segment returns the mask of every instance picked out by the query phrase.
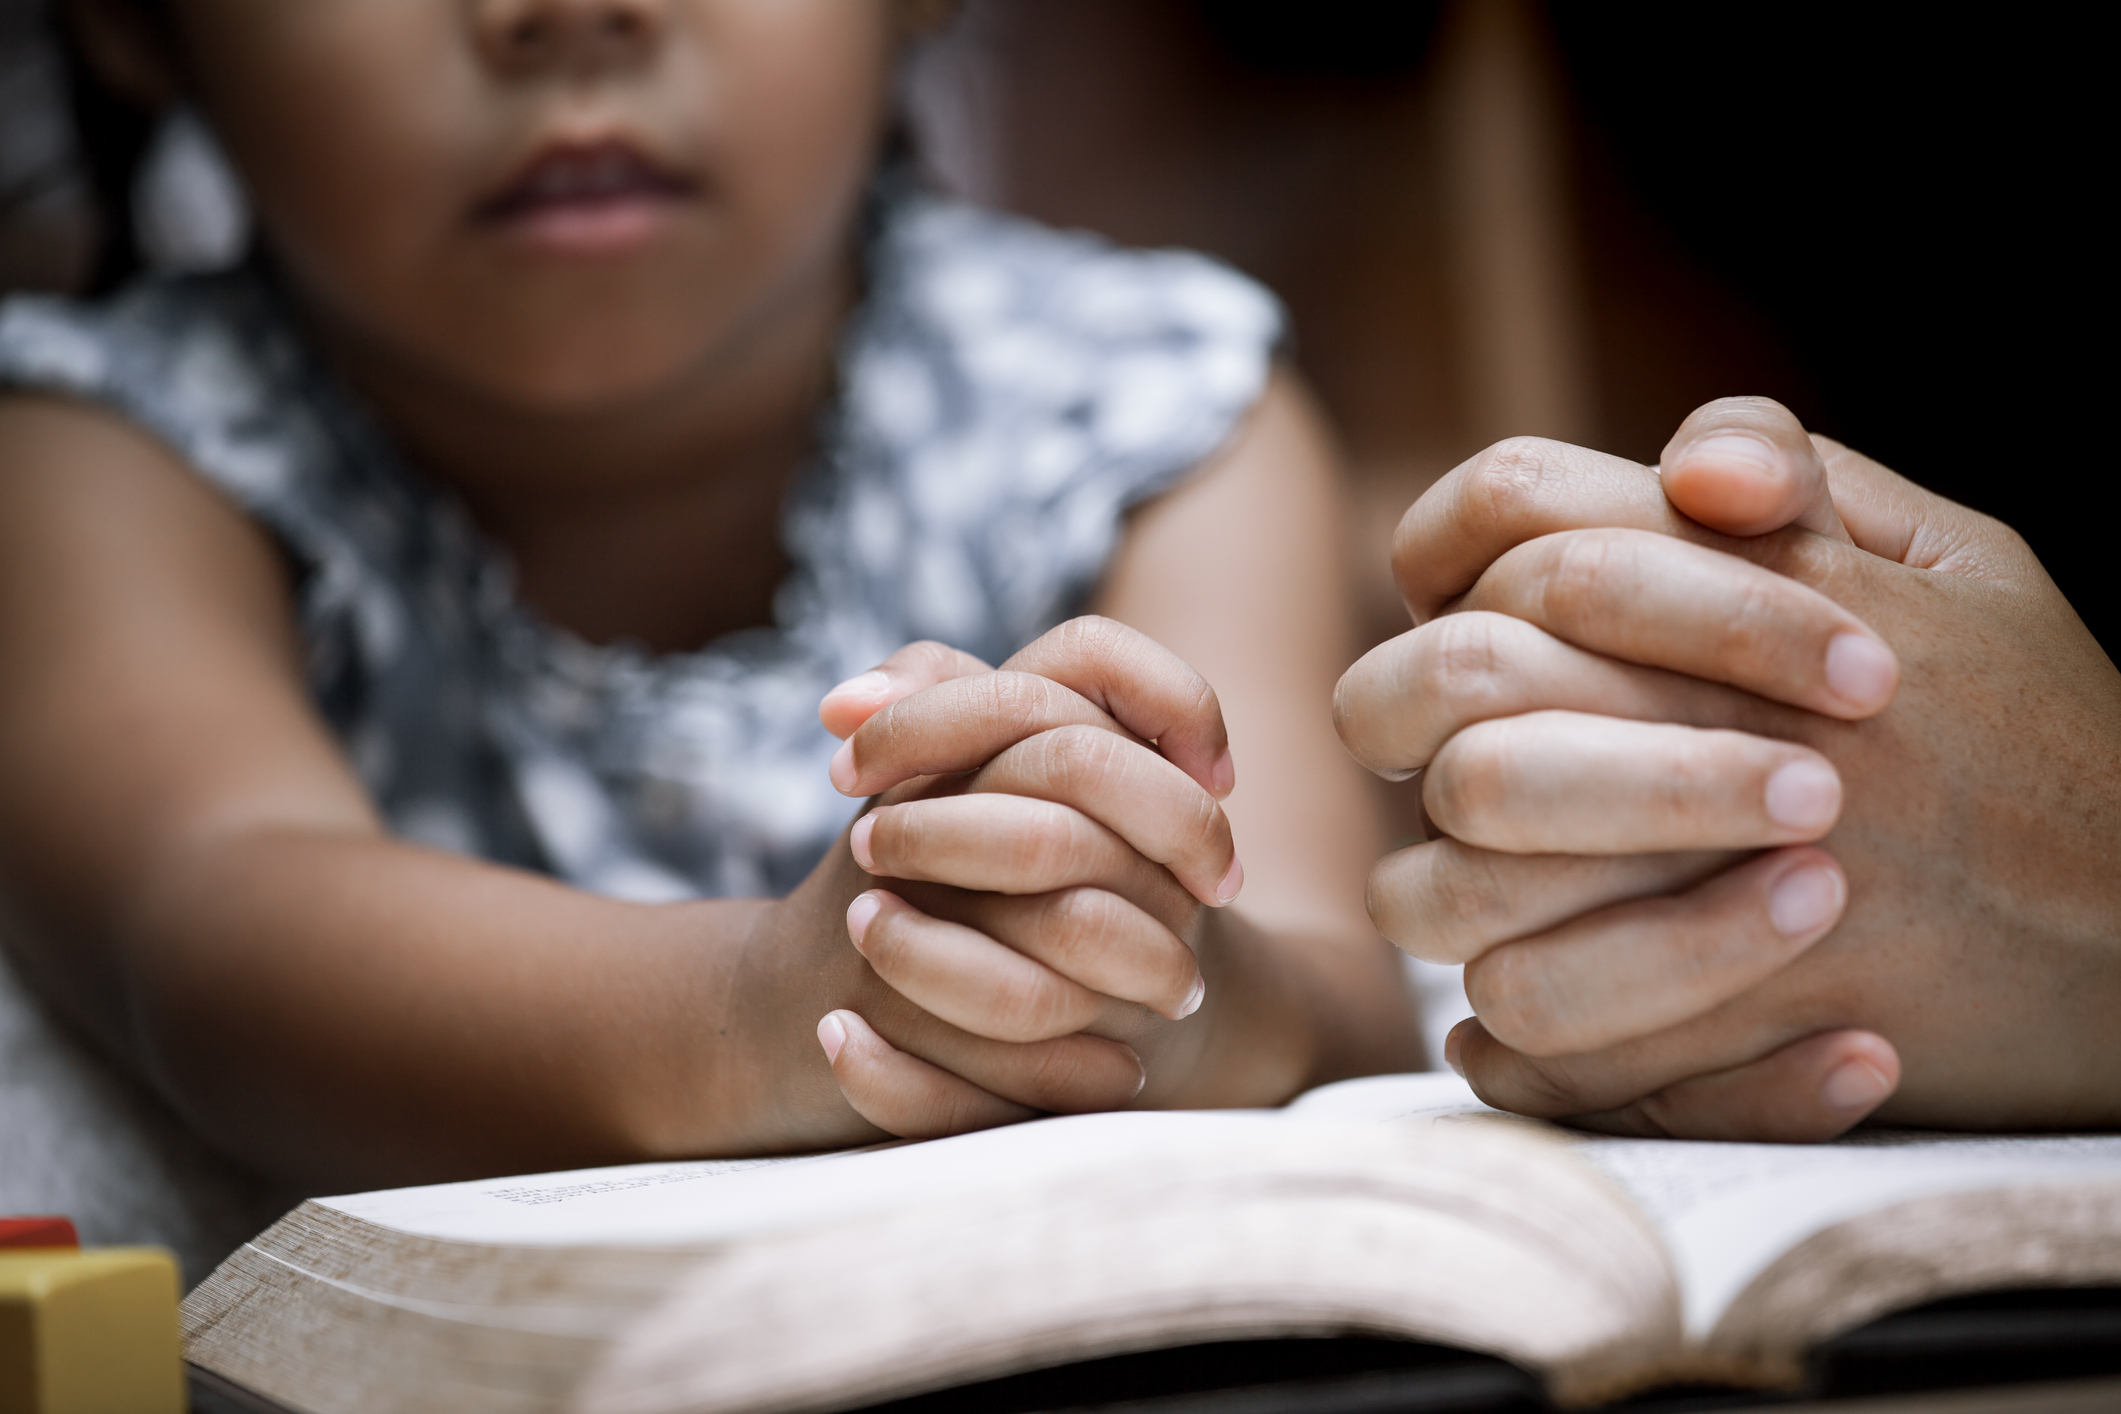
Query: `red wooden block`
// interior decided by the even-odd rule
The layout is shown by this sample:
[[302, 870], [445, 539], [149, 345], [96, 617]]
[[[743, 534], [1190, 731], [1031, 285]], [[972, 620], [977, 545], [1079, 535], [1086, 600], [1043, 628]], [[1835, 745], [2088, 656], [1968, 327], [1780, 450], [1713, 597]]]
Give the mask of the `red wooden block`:
[[79, 1248], [78, 1234], [70, 1219], [62, 1216], [32, 1216], [28, 1217], [0, 1217], [0, 1248]]

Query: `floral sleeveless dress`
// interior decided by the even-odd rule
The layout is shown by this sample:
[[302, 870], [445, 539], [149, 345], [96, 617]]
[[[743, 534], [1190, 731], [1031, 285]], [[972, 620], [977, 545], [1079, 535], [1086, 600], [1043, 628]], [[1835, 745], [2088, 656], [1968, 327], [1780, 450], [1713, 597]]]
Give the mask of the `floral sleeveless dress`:
[[550, 873], [587, 889], [637, 900], [782, 894], [809, 870], [855, 809], [825, 776], [834, 743], [815, 716], [823, 692], [915, 638], [939, 638], [995, 663], [1077, 609], [1103, 570], [1129, 508], [1165, 489], [1224, 443], [1261, 393], [1282, 325], [1278, 306], [1255, 284], [1196, 254], [1131, 251], [918, 194], [882, 200], [868, 252], [868, 295], [842, 340], [838, 394], [820, 429], [819, 452], [788, 498], [781, 532], [793, 569], [776, 594], [774, 626], [731, 634], [696, 652], [655, 656], [624, 645], [595, 647], [539, 621], [512, 597], [508, 567], [449, 496], [420, 476], [299, 340], [272, 281], [257, 270], [145, 283], [102, 305], [17, 298], [0, 311], [0, 384], [63, 391], [105, 405], [166, 441], [183, 460], [276, 535], [293, 562], [313, 699], [395, 832], [412, 840]]

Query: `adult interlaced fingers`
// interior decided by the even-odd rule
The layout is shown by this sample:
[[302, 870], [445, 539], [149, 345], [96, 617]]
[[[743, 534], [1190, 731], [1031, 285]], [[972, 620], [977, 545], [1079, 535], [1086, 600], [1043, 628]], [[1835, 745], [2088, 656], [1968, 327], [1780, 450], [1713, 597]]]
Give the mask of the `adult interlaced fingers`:
[[1676, 496], [1670, 497], [1657, 469], [1571, 445], [1535, 438], [1514, 438], [1495, 444], [1449, 473], [1405, 514], [1395, 536], [1393, 568], [1414, 620], [1422, 623], [1444, 610], [1510, 548], [1547, 535], [1575, 529], [1620, 527], [1651, 531], [1719, 549], [1743, 548], [1731, 539], [1791, 524], [1838, 539], [1848, 539], [1820, 485], [1826, 477], [1821, 455], [1792, 414], [1766, 399], [1740, 398], [1713, 401], [1691, 416], [1661, 457], [1664, 474]]
[[[1857, 616], [1823, 594], [1767, 567], [1662, 534], [1626, 528], [1593, 528], [1552, 534], [1520, 544], [1500, 556], [1458, 602], [1459, 609], [1487, 609], [1524, 619], [1579, 647], [1633, 663], [1671, 670], [1834, 717], [1860, 720], [1885, 708], [1898, 685], [1897, 661], [1891, 649]], [[1853, 546], [1814, 542], [1816, 558], [1863, 555]]]
[[1448, 740], [1422, 776], [1422, 802], [1431, 821], [1447, 835], [1484, 848], [1514, 853], [1625, 854], [1692, 849], [1746, 849], [1819, 839], [1831, 829], [1843, 805], [1840, 775], [1823, 756], [1806, 746], [1751, 734], [1561, 711], [1542, 711], [1477, 723]]
[[1879, 1105], [1900, 1081], [1900, 1063], [1892, 1045], [1871, 1032], [1816, 1020], [1800, 1009], [1779, 1012], [1742, 996], [1714, 1011], [1663, 1031], [1592, 1052], [1541, 1059], [1515, 1050], [1491, 1035], [1477, 1017], [1458, 1024], [1447, 1039], [1446, 1055], [1485, 1102], [1510, 1111], [1622, 1134], [1779, 1142], [1817, 1142], [1843, 1133]]
[[1444, 965], [1469, 963], [1496, 945], [1540, 933], [1588, 911], [1633, 898], [1676, 893], [1712, 875], [1743, 857], [1735, 851], [1690, 851], [1603, 856], [1515, 854], [1485, 850], [1445, 836], [1398, 850], [1380, 859], [1370, 873], [1365, 897], [1371, 919], [1381, 935], [1412, 956]]
[[1471, 610], [1445, 615], [1372, 649], [1340, 678], [1333, 704], [1335, 725], [1348, 749], [1366, 768], [1390, 780], [1406, 779], [1428, 764], [1448, 739], [1477, 722], [1551, 708], [1641, 720], [1675, 721], [1700, 726], [1737, 726], [1741, 704], [1729, 690], [1679, 674], [1624, 663], [1573, 645], [1525, 619], [1498, 612]]
[[1847, 901], [1847, 884], [1835, 859], [1816, 848], [1799, 847], [1758, 856], [1675, 895], [1634, 899], [1581, 914], [1545, 931], [1491, 948], [1466, 965], [1466, 992], [1490, 1035], [1528, 1056], [1554, 1057], [1598, 1050], [1702, 1016], [1780, 972], [1833, 928]]

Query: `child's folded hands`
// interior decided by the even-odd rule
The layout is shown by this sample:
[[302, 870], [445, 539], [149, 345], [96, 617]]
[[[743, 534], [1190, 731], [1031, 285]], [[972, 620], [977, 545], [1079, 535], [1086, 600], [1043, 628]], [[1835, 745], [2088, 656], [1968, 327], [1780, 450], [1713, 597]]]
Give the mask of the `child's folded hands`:
[[[1152, 1062], [1198, 1046], [1153, 1045], [1154, 1033], [1197, 1012], [1210, 990], [1200, 957], [1202, 911], [1234, 899], [1243, 876], [1219, 801], [1235, 783], [1226, 734], [1213, 690], [1187, 665], [1145, 637], [1109, 620], [1086, 618], [1057, 628], [996, 670], [938, 644], [916, 644], [829, 695], [820, 713], [849, 739], [831, 766], [835, 784], [846, 793], [880, 797], [848, 835], [855, 862], [890, 888], [864, 888], [847, 907], [847, 932], [878, 978], [930, 1016], [974, 1037], [1021, 1047], [1090, 1033], [1132, 1057], [1147, 1045]], [[819, 1028], [847, 1101], [878, 1127], [905, 1134], [1019, 1117], [964, 1092], [977, 1086], [918, 1057], [918, 1033], [885, 1040], [858, 1011], [835, 1009]], [[1132, 1100], [1147, 1078], [1136, 1061], [1128, 1093], [1024, 1092], [1004, 1077], [981, 1077], [1027, 1108], [1100, 1108]]]

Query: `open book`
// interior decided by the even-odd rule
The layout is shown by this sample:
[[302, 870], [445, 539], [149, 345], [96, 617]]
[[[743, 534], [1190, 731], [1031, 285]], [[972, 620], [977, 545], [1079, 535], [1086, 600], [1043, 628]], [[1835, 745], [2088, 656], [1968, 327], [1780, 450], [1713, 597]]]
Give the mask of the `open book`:
[[1408, 1075], [1343, 1082], [1274, 1112], [1128, 1113], [1052, 1119], [957, 1138], [782, 1160], [662, 1163], [310, 1200], [239, 1251], [184, 1302], [187, 1359], [293, 1411], [821, 1411], [1099, 1355], [1239, 1337], [1380, 1333], [1493, 1353], [1541, 1374], [1560, 1403], [1590, 1404], [1677, 1378], [1764, 1386], [1795, 1383], [1810, 1345], [1892, 1309], [1956, 1293], [2011, 1286], [2121, 1285], [2121, 1135], [2003, 1138], [1874, 1131], [1815, 1147], [1597, 1139], [1487, 1111], [1453, 1075]]

